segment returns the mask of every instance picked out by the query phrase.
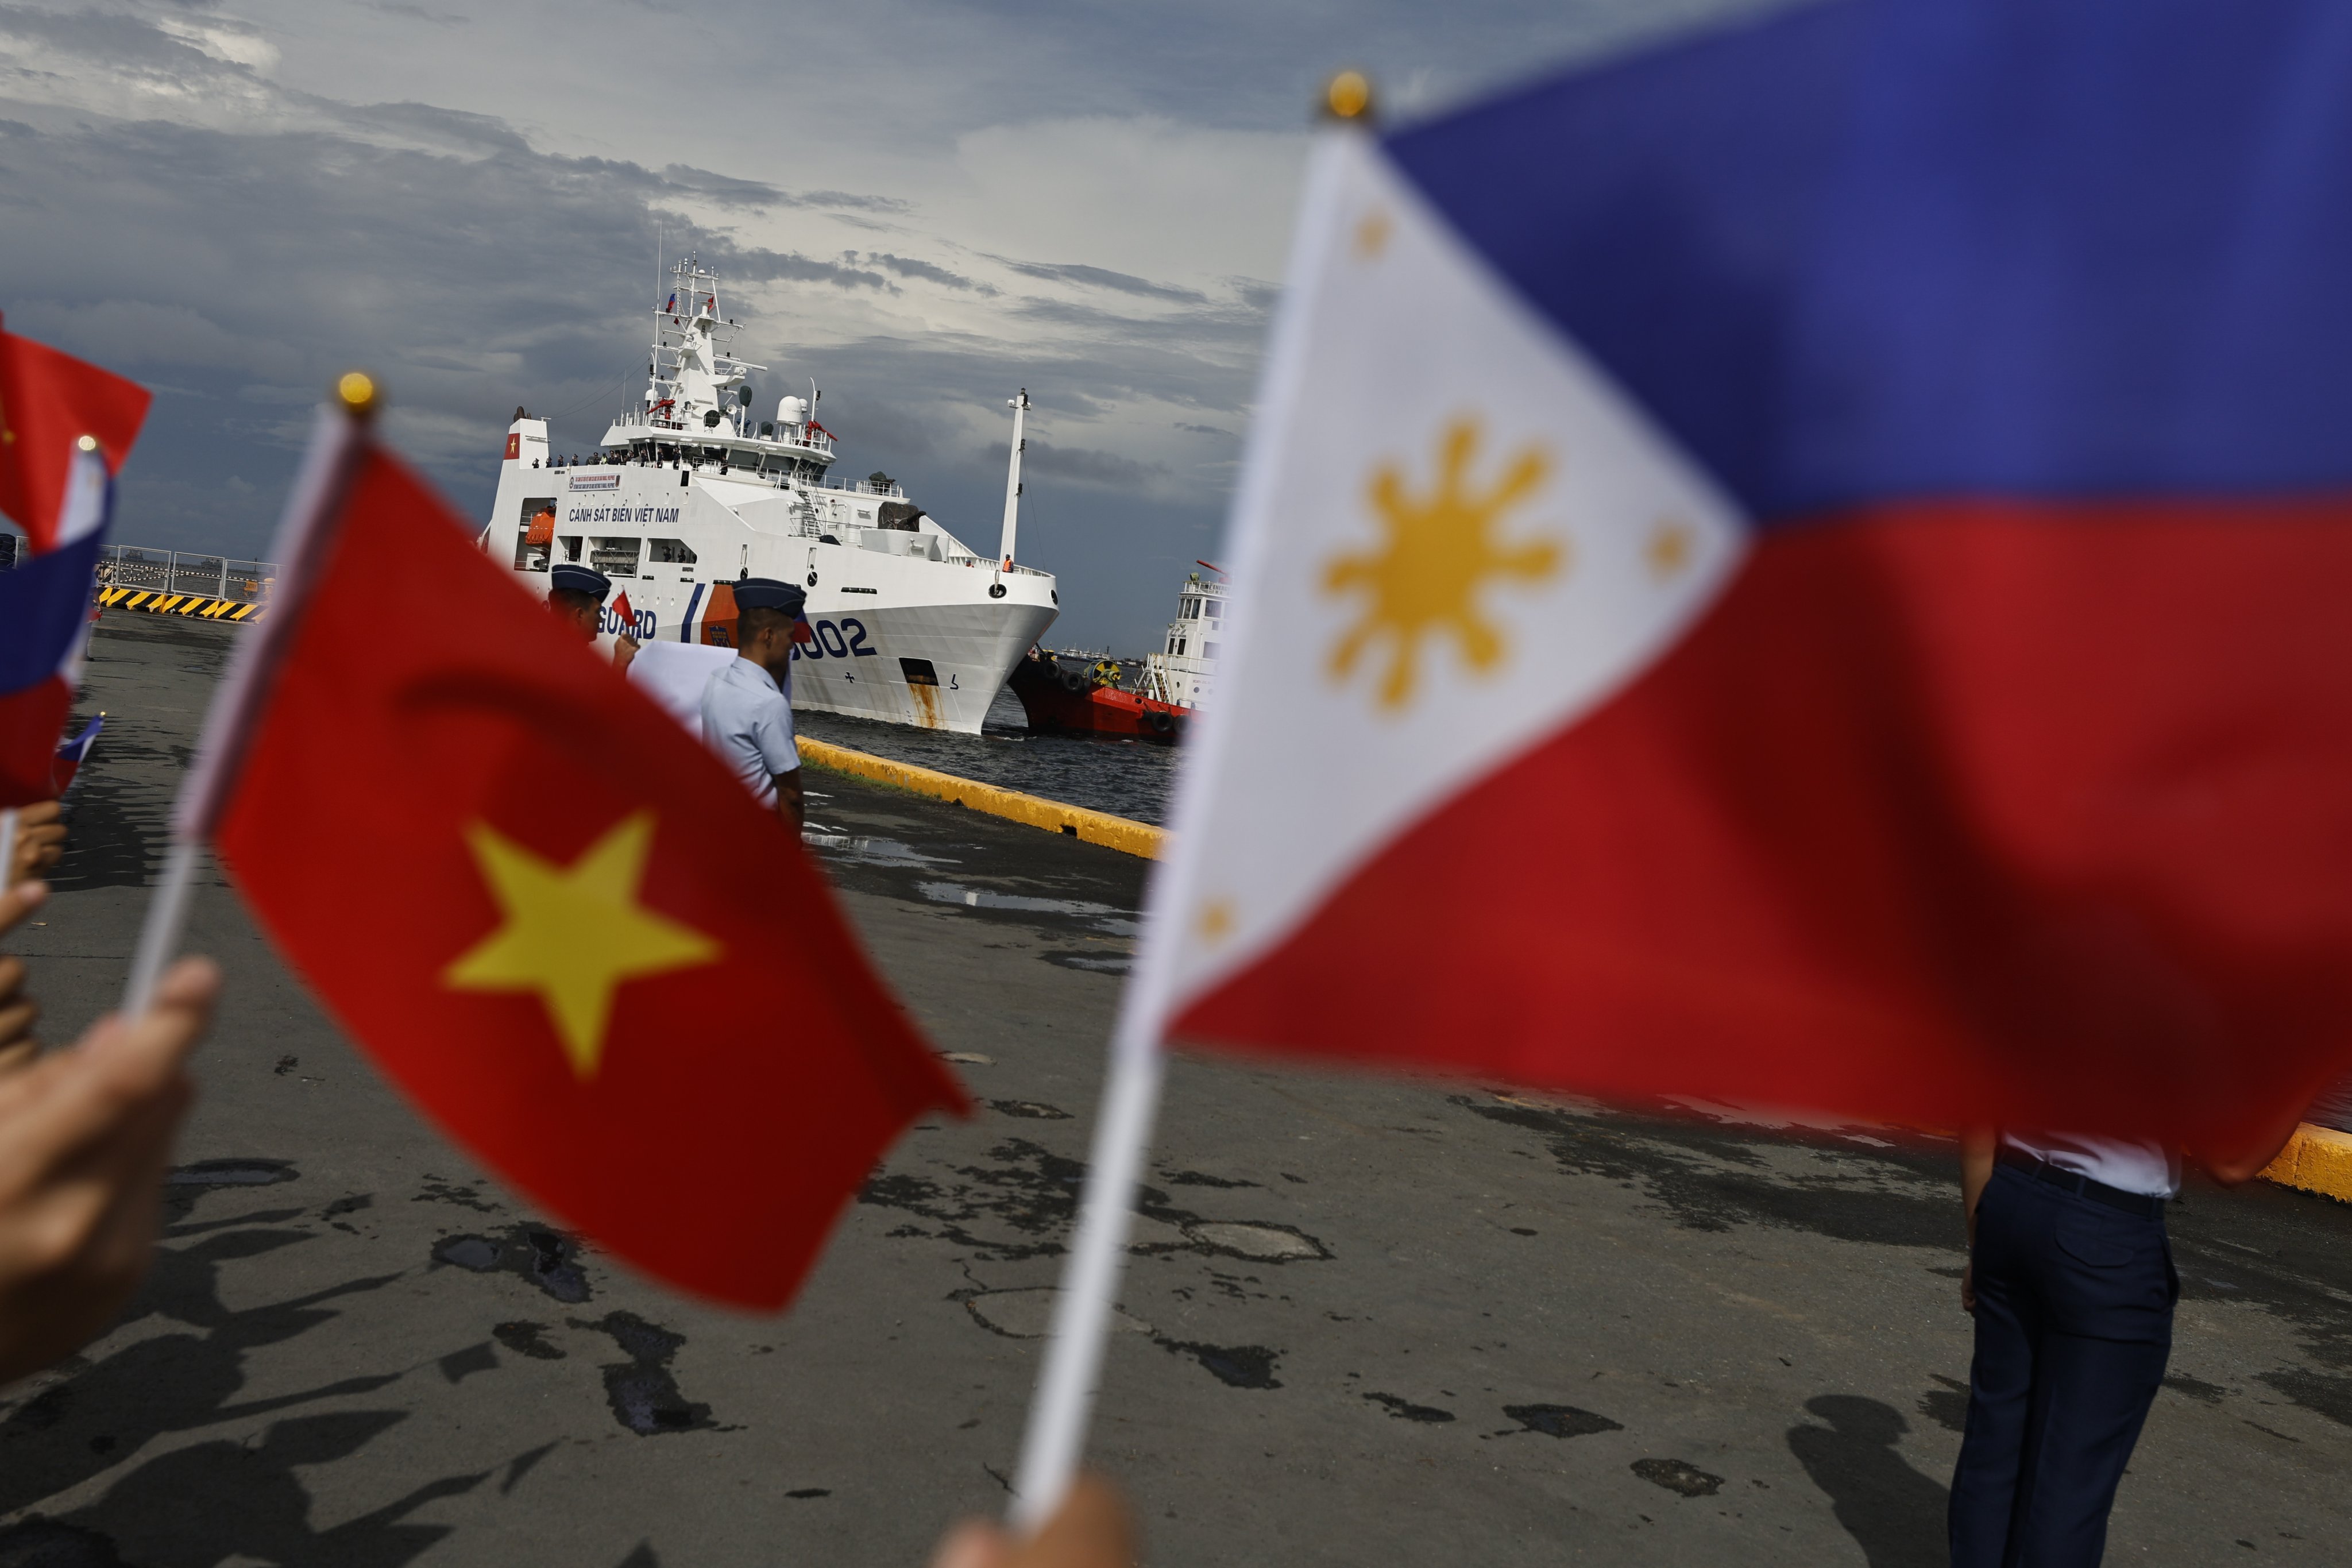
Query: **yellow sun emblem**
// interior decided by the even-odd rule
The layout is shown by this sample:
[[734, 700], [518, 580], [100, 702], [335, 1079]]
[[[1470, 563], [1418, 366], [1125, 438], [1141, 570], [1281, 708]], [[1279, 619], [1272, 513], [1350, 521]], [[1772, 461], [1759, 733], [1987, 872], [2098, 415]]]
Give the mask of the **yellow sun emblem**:
[[1550, 460], [1534, 446], [1521, 449], [1497, 484], [1482, 495], [1468, 493], [1466, 473], [1480, 443], [1479, 426], [1467, 418], [1454, 420], [1442, 437], [1437, 487], [1423, 500], [1406, 497], [1402, 474], [1391, 464], [1375, 471], [1368, 497], [1384, 535], [1377, 550], [1338, 555], [1327, 564], [1323, 586], [1329, 595], [1363, 591], [1368, 599], [1360, 617], [1333, 648], [1329, 667], [1335, 679], [1347, 679], [1371, 640], [1383, 637], [1391, 644], [1388, 667], [1378, 691], [1382, 707], [1398, 710], [1411, 699], [1418, 682], [1420, 644], [1439, 630], [1450, 631], [1473, 669], [1488, 670], [1503, 658], [1506, 639], [1481, 612], [1477, 598], [1488, 581], [1501, 576], [1538, 582], [1557, 573], [1566, 551], [1557, 540], [1540, 538], [1508, 546], [1494, 539], [1494, 527], [1505, 512], [1527, 500], [1549, 477]]

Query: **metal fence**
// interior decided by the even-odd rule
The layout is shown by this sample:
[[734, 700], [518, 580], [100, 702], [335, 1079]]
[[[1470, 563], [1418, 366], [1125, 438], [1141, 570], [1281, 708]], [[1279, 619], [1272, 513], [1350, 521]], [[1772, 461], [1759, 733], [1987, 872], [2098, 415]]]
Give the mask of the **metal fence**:
[[101, 568], [113, 586], [218, 598], [239, 603], [258, 603], [268, 600], [277, 570], [275, 563], [205, 553], [173, 552], [130, 545], [111, 545], [101, 550]]

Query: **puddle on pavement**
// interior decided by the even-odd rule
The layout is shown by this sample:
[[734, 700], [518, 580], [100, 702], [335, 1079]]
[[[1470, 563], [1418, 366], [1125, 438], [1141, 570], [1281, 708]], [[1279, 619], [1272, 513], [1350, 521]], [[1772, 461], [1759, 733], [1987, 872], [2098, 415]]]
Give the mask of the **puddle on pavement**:
[[625, 1310], [615, 1310], [598, 1321], [571, 1320], [571, 1327], [607, 1333], [629, 1360], [603, 1368], [609, 1405], [620, 1425], [642, 1436], [715, 1427], [709, 1405], [686, 1400], [668, 1367], [677, 1352], [687, 1343], [685, 1337]]
[[1204, 1247], [1257, 1261], [1279, 1262], [1307, 1258], [1327, 1259], [1332, 1255], [1317, 1240], [1287, 1226], [1234, 1222], [1197, 1222], [1181, 1227], [1187, 1238]]
[[578, 1243], [572, 1237], [546, 1226], [517, 1226], [501, 1237], [470, 1234], [445, 1237], [434, 1246], [431, 1255], [436, 1261], [478, 1273], [503, 1271], [517, 1274], [559, 1302], [579, 1304], [588, 1300], [592, 1292], [578, 1258]]
[[1070, 1120], [1070, 1113], [1057, 1107], [1040, 1102], [1013, 1100], [996, 1100], [986, 1102], [1000, 1114], [1019, 1118], [1044, 1120]]
[[1040, 955], [1045, 962], [1067, 968], [1093, 973], [1125, 974], [1131, 971], [1132, 962], [1129, 957], [1090, 953], [1046, 952]]
[[1504, 1415], [1519, 1423], [1522, 1429], [1561, 1439], [1624, 1429], [1621, 1424], [1599, 1414], [1571, 1406], [1549, 1403], [1505, 1406]]
[[1720, 1488], [1723, 1479], [1699, 1469], [1685, 1460], [1668, 1458], [1645, 1458], [1632, 1462], [1630, 1468], [1642, 1479], [1687, 1498], [1696, 1498], [1714, 1495]]
[[299, 1173], [289, 1162], [260, 1159], [215, 1159], [172, 1169], [163, 1179], [167, 1186], [186, 1187], [218, 1187], [272, 1184], [298, 1179]]
[[1396, 1395], [1376, 1392], [1365, 1392], [1361, 1396], [1366, 1400], [1384, 1406], [1391, 1417], [1421, 1423], [1450, 1423], [1456, 1419], [1455, 1414], [1444, 1409], [1415, 1404]]
[[1281, 1352], [1260, 1346], [1222, 1346], [1189, 1342], [1178, 1342], [1155, 1335], [1155, 1342], [1171, 1353], [1192, 1356], [1206, 1370], [1230, 1386], [1250, 1389], [1273, 1389], [1284, 1386], [1273, 1374]]
[[1002, 893], [946, 882], [919, 881], [917, 889], [926, 900], [938, 903], [1012, 912], [1063, 915], [1089, 919], [1097, 929], [1111, 934], [1136, 935], [1141, 931], [1137, 912], [1090, 901]]
[[835, 857], [860, 863], [883, 866], [920, 867], [952, 865], [954, 861], [923, 853], [902, 841], [815, 827], [803, 828], [801, 837], [804, 847], [824, 850]]

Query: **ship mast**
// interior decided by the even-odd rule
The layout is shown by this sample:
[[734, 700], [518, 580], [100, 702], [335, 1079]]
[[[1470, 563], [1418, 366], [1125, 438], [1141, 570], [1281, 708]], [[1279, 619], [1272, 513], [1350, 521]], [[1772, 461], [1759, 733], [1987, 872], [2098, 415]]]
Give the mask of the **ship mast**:
[[1013, 566], [1016, 539], [1019, 499], [1022, 491], [1021, 468], [1024, 447], [1024, 423], [1029, 402], [1024, 387], [1015, 399], [1008, 400], [1008, 406], [1013, 410], [1014, 423], [1010, 452], [1008, 477], [999, 552], [1002, 569], [1008, 570]]

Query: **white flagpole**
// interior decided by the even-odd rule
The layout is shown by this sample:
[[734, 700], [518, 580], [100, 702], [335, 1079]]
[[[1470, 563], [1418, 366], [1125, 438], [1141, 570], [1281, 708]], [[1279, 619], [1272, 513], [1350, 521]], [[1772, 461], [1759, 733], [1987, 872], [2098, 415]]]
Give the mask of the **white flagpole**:
[[134, 1018], [149, 1009], [162, 972], [181, 943], [201, 847], [209, 837], [242, 760], [249, 731], [334, 540], [323, 526], [338, 510], [364, 445], [364, 426], [375, 408], [376, 390], [368, 376], [352, 372], [338, 382], [334, 404], [319, 411], [308, 452], [290, 490], [271, 549], [280, 574], [267, 619], [243, 635], [210, 704], [194, 763], [179, 792], [165, 864], [145, 915], [123, 997], [121, 1014]]
[[14, 886], [14, 862], [19, 825], [17, 807], [0, 808], [0, 893]]
[[1159, 1043], [1157, 1008], [1146, 1009], [1135, 986], [1122, 1009], [1071, 1256], [1065, 1267], [1046, 1358], [1034, 1395], [1009, 1519], [1024, 1535], [1039, 1530], [1061, 1505], [1081, 1457], [1124, 1260], [1132, 1207], [1164, 1080], [1164, 1054]]

